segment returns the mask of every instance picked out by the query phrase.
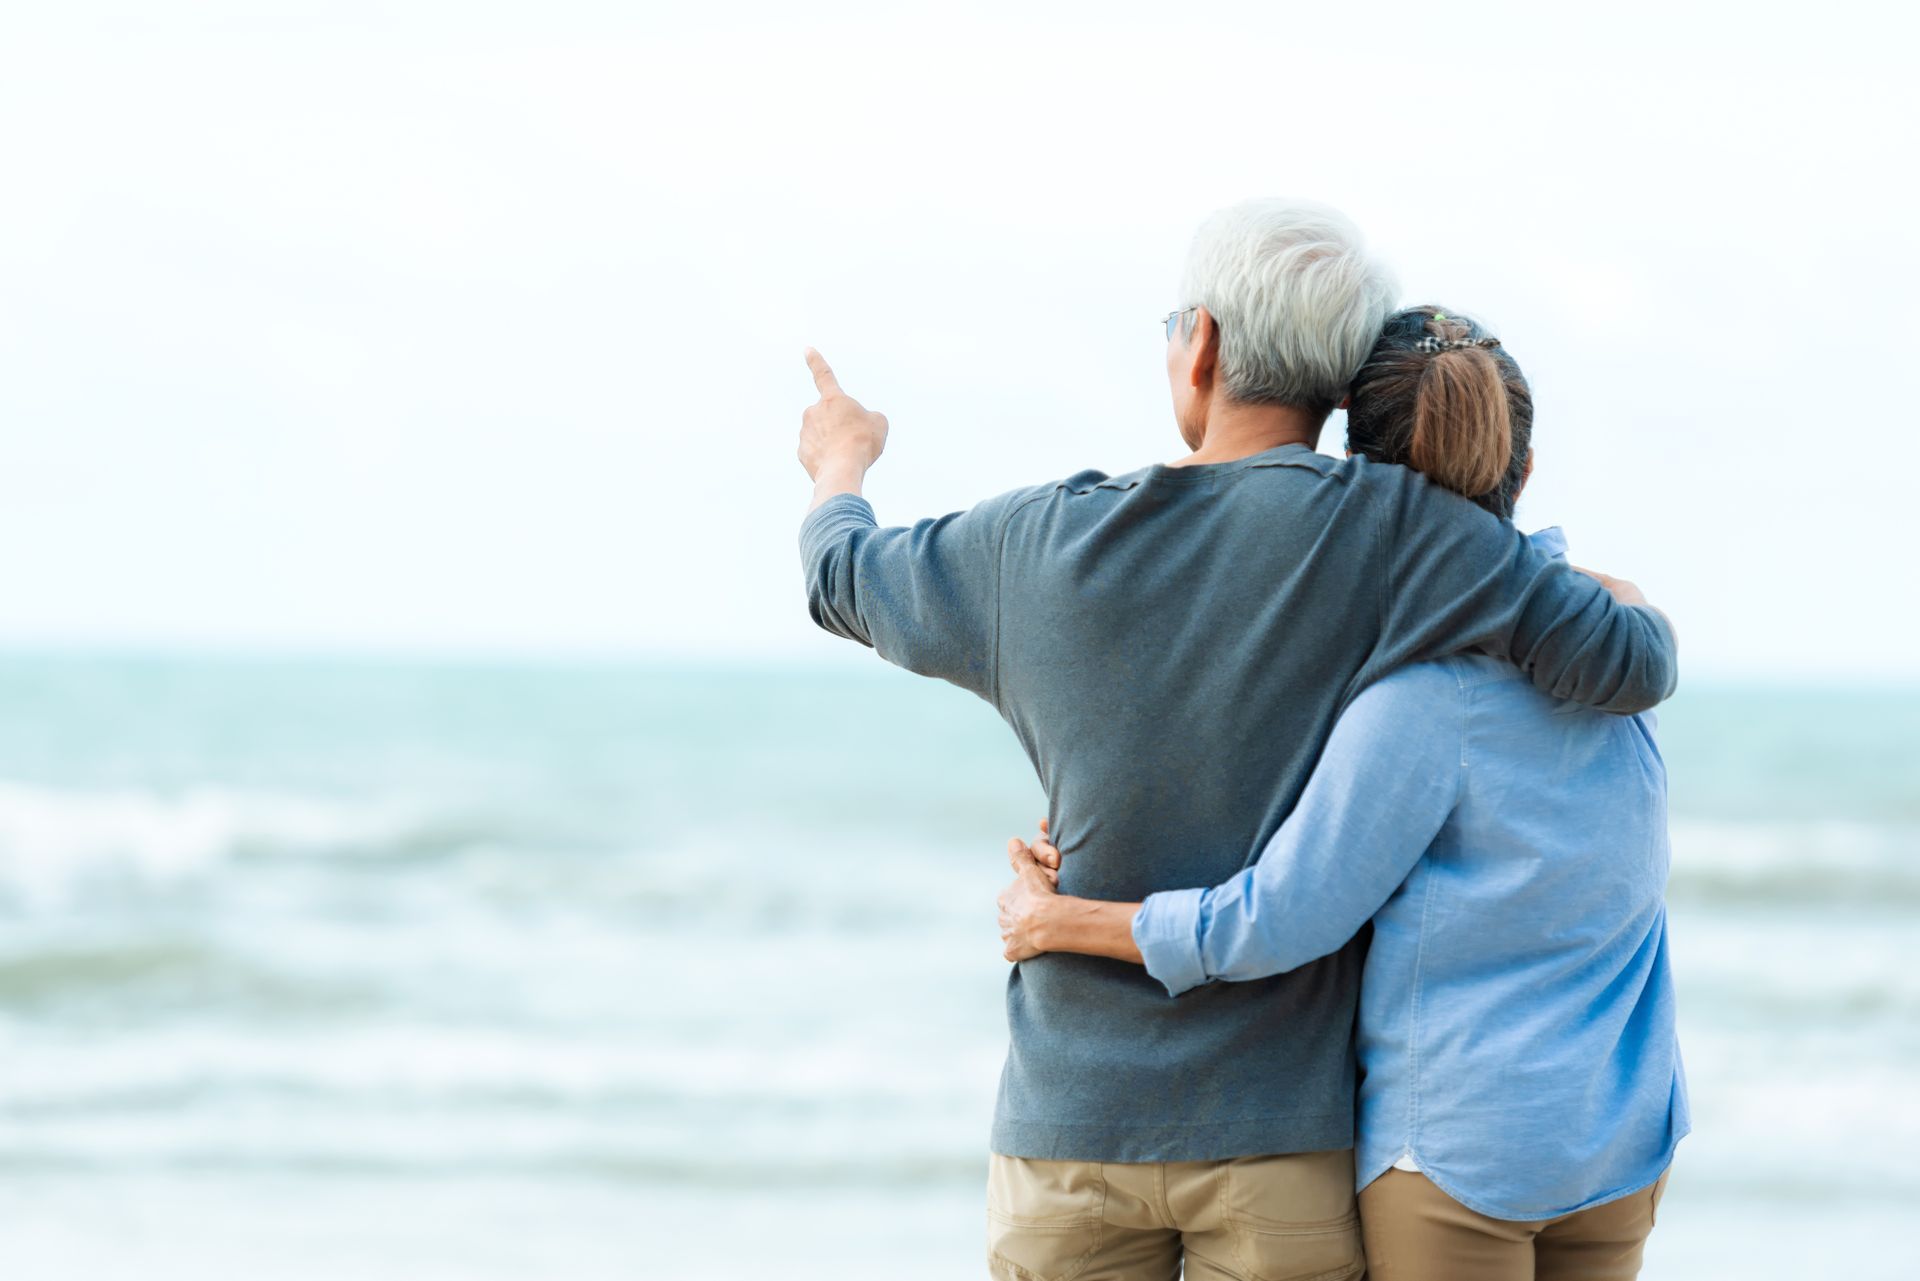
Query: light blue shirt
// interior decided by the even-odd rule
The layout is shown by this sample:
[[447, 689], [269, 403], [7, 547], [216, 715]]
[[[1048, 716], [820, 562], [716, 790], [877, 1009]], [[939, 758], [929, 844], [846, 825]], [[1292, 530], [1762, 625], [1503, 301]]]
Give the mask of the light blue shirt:
[[[1150, 895], [1132, 929], [1150, 973], [1176, 995], [1212, 980], [1248, 980], [1291, 970], [1337, 950], [1372, 919], [1356, 1037], [1361, 1080], [1355, 1158], [1359, 1187], [1408, 1159], [1447, 1194], [1475, 1211], [1510, 1220], [1546, 1219], [1603, 1203], [1654, 1183], [1690, 1124], [1677, 1038], [1664, 899], [1669, 860], [1665, 771], [1650, 715], [1623, 717], [1586, 709], [1536, 691], [1509, 662], [1472, 655], [1407, 666], [1368, 687], [1342, 714], [1298, 804], [1255, 863], [1216, 887]], [[1543, 551], [1565, 555], [1557, 528], [1533, 536]]]

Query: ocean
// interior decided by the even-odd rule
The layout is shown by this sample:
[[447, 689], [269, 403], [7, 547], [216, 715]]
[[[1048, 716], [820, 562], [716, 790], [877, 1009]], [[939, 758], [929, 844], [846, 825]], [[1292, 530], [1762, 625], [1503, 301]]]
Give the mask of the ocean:
[[[1045, 802], [1009, 731], [971, 695], [872, 665], [822, 667], [0, 657], [0, 1239], [8, 1281], [204, 1278], [496, 1281], [505, 1278], [980, 1278], [984, 1144], [1006, 1034], [994, 909], [1008, 835], [1029, 833]], [[1690, 686], [1660, 714], [1673, 805], [1672, 931], [1696, 1131], [1683, 1145], [1648, 1255], [1647, 1278], [1911, 1278], [1920, 1171], [1920, 690]]]

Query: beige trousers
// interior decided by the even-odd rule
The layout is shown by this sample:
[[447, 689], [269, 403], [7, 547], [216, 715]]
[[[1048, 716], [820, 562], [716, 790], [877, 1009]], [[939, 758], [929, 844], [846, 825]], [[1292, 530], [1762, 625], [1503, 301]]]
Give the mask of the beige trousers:
[[1359, 1194], [1370, 1281], [1632, 1281], [1639, 1273], [1645, 1241], [1651, 1231], [1666, 1181], [1665, 1173], [1652, 1186], [1606, 1204], [1549, 1220], [1513, 1221], [1491, 1218], [1460, 1205], [1421, 1174], [1391, 1168]]
[[1342, 1151], [1200, 1162], [1133, 1164], [1038, 1160], [991, 1155], [988, 1194], [989, 1272], [1002, 1281], [1173, 1281], [1184, 1273], [1188, 1281], [1354, 1281], [1365, 1273], [1356, 1207], [1352, 1152]]

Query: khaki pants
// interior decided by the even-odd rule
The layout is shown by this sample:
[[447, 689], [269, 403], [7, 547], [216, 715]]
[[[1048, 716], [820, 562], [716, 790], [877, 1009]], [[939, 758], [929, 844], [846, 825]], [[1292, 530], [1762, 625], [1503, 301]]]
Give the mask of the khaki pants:
[[1002, 1281], [1174, 1281], [1184, 1269], [1188, 1281], [1354, 1281], [1365, 1273], [1354, 1191], [1353, 1154], [1344, 1151], [1199, 1162], [1134, 1164], [1038, 1160], [991, 1155], [988, 1193], [989, 1272]]
[[1359, 1194], [1371, 1281], [1632, 1281], [1639, 1273], [1645, 1241], [1651, 1231], [1666, 1181], [1665, 1173], [1653, 1186], [1590, 1209], [1548, 1220], [1507, 1221], [1480, 1214], [1453, 1200], [1423, 1175], [1392, 1168]]

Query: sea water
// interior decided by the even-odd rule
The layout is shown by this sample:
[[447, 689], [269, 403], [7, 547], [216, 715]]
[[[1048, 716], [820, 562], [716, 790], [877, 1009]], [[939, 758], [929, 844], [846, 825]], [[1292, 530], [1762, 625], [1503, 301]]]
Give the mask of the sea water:
[[[1005, 1035], [994, 907], [1008, 835], [1029, 833], [1046, 803], [1010, 732], [970, 694], [880, 668], [0, 658], [0, 1271], [12, 1281], [229, 1277], [492, 1281], [496, 1278], [968, 1278], [982, 1275], [984, 1145]], [[1697, 1133], [1684, 1143], [1648, 1257], [1649, 1278], [1909, 1277], [1920, 1170], [1920, 692], [1691, 687], [1661, 713], [1674, 813], [1672, 931]]]

